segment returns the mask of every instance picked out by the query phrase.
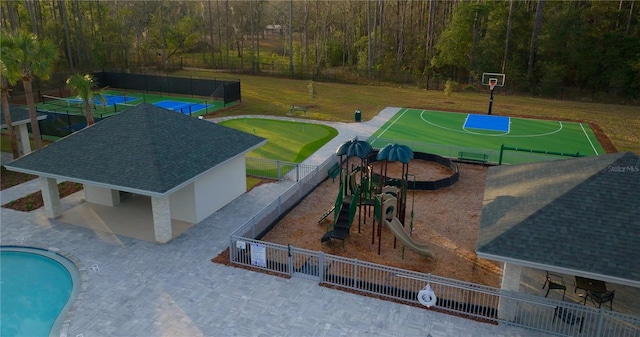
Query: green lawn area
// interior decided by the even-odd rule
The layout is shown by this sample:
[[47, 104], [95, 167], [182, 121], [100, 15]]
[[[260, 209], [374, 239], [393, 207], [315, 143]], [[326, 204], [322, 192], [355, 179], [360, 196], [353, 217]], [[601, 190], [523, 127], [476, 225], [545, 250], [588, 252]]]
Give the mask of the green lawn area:
[[256, 135], [267, 139], [267, 143], [260, 148], [249, 153], [249, 157], [277, 160], [300, 163], [316, 151], [333, 138], [338, 135], [338, 131], [331, 127], [324, 125], [311, 123], [286, 121], [270, 119], [256, 118], [240, 118], [220, 122], [219, 124], [235, 129]]
[[[235, 73], [226, 73], [195, 70], [184, 70], [169, 74], [176, 76], [190, 76], [202, 78], [231, 79], [240, 79], [242, 84], [242, 100], [238, 104], [208, 113], [206, 117], [217, 117], [251, 115], [267, 115], [288, 117], [290, 105], [304, 105], [309, 107], [305, 118], [326, 121], [354, 122], [354, 110], [362, 110], [362, 121], [370, 120], [386, 107], [406, 107], [430, 110], [475, 113], [486, 113], [488, 98], [488, 91], [468, 92], [455, 92], [448, 96], [442, 91], [417, 89], [409, 87], [400, 88], [390, 85], [345, 84], [326, 82], [314, 82], [315, 96], [310, 97], [307, 87], [309, 81], [247, 75]], [[564, 101], [523, 96], [509, 95], [507, 86], [505, 90], [496, 92], [493, 105], [493, 114], [496, 115], [597, 124], [619, 151], [632, 151], [640, 155], [640, 110], [638, 106], [594, 103], [578, 101]], [[305, 157], [304, 152], [311, 153], [322, 144], [307, 144], [308, 148], [288, 151], [270, 150], [265, 145], [258, 155], [264, 157], [270, 152], [278, 154], [289, 152], [290, 157], [279, 157], [275, 159], [297, 161]], [[285, 147], [294, 146], [300, 143], [298, 139], [284, 141]], [[3, 151], [10, 152], [8, 141], [2, 140]], [[256, 135], [267, 136], [263, 131], [256, 127]], [[313, 124], [305, 123], [305, 127]], [[245, 131], [253, 132], [253, 128]]]
[[[362, 120], [366, 121], [374, 117], [385, 107], [406, 107], [442, 111], [458, 111], [472, 113], [486, 113], [488, 104], [488, 90], [476, 92], [455, 92], [448, 96], [442, 91], [380, 85], [358, 85], [315, 81], [316, 96], [310, 97], [307, 87], [308, 81], [246, 75], [235, 73], [229, 74], [207, 71], [186, 70], [176, 72], [175, 76], [191, 76], [205, 78], [230, 79], [240, 79], [242, 84], [242, 102], [232, 108], [217, 111], [209, 116], [214, 117], [249, 115], [270, 115], [287, 117], [290, 105], [305, 105], [310, 107], [306, 113], [308, 119], [347, 122], [354, 122], [354, 110], [362, 110]], [[594, 103], [578, 101], [564, 101], [506, 94], [509, 87], [495, 93], [492, 111], [494, 115], [514, 116], [537, 119], [549, 119], [561, 121], [578, 121], [584, 123], [597, 123], [619, 151], [633, 151], [640, 154], [640, 112], [639, 106]]]

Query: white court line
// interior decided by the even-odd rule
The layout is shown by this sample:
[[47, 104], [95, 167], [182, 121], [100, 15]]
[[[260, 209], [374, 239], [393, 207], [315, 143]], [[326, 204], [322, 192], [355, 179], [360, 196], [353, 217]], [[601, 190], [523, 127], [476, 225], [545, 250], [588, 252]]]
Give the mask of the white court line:
[[462, 130], [445, 127], [434, 123], [426, 119], [424, 115], [426, 112], [426, 110], [423, 110], [420, 115], [420, 118], [425, 122], [435, 127], [455, 132], [470, 134], [479, 136], [496, 137], [509, 137], [507, 138], [515, 137], [519, 138], [532, 137], [540, 137], [554, 134], [563, 131], [563, 125], [561, 121], [558, 121], [560, 127], [556, 130], [542, 134], [536, 134], [514, 135], [506, 133], [494, 134], [486, 134], [473, 132], [467, 129], [462, 129]]
[[406, 109], [390, 124], [371, 142], [371, 144], [375, 143], [378, 139], [402, 117], [409, 109], [408, 108], [404, 108]]
[[583, 131], [593, 150], [596, 155], [600, 155], [599, 154], [591, 140], [586, 132], [586, 131], [583, 126], [582, 123], [579, 123]]

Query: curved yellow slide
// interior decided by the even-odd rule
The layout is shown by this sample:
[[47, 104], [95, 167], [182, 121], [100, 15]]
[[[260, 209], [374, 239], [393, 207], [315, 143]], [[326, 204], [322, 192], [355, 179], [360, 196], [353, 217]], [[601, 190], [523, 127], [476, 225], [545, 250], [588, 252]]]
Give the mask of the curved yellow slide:
[[388, 227], [395, 237], [399, 239], [405, 246], [419, 254], [430, 257], [434, 257], [434, 255], [429, 246], [429, 245], [423, 243], [419, 243], [413, 240], [406, 231], [399, 219], [394, 216], [391, 221], [384, 220], [385, 225]]

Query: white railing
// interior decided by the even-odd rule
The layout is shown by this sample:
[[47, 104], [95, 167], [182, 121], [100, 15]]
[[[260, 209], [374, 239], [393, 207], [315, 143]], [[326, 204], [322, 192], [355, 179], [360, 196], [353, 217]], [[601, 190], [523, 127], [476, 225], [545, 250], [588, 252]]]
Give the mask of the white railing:
[[542, 332], [566, 336], [638, 337], [640, 333], [640, 318], [611, 311], [568, 302], [554, 300], [524, 293], [504, 291], [497, 288], [377, 264], [303, 249], [288, 245], [283, 245], [232, 235], [230, 239], [230, 259], [233, 264], [249, 266], [287, 276], [314, 280], [320, 283], [383, 297], [413, 305], [420, 306], [417, 295], [428, 283], [438, 298], [432, 309], [455, 314], [472, 319], [516, 326]]
[[248, 266], [292, 277], [310, 279], [321, 283], [405, 302], [412, 305], [420, 305], [416, 295], [429, 283], [438, 298], [432, 309], [490, 322], [512, 325], [534, 330], [563, 336], [608, 337], [640, 337], [640, 317], [585, 306], [518, 292], [507, 292], [497, 288], [372, 263], [263, 241], [259, 240], [277, 221], [328, 177], [327, 171], [338, 159], [331, 157], [305, 175], [296, 177], [296, 183], [286, 192], [231, 234], [229, 243], [230, 263]]
[[246, 169], [247, 175], [263, 178], [267, 178], [271, 179], [280, 180], [284, 179], [294, 181], [298, 181], [303, 177], [307, 176], [317, 168], [316, 166], [291, 162], [258, 158], [246, 157]]

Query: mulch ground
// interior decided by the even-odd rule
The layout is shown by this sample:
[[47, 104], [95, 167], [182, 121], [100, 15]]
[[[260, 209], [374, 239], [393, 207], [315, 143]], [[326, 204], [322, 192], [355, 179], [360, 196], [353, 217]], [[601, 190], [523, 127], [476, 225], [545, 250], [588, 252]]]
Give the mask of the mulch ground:
[[[412, 237], [416, 242], [429, 244], [436, 257], [431, 258], [423, 256], [408, 249], [403, 250], [402, 243], [394, 239], [393, 234], [383, 226], [380, 239], [376, 234], [371, 215], [363, 207], [360, 219], [357, 213], [351, 229], [351, 233], [343, 245], [341, 241], [335, 241], [330, 244], [321, 243], [320, 239], [331, 226], [332, 215], [319, 222], [320, 218], [335, 201], [339, 187], [339, 182], [328, 179], [320, 185], [273, 227], [262, 239], [264, 241], [287, 245], [365, 261], [497, 287], [500, 285], [501, 268], [498, 263], [478, 258], [475, 251], [487, 170], [486, 166], [469, 164], [460, 164], [460, 181], [453, 186], [435, 191], [417, 191], [408, 193], [405, 226], [413, 226]], [[412, 160], [409, 164], [409, 173], [415, 175], [417, 180], [434, 180], [451, 175], [449, 169], [437, 164], [419, 160]], [[401, 176], [401, 165], [392, 163], [388, 169], [388, 177]], [[214, 262], [228, 264], [228, 255], [215, 258]], [[378, 172], [379, 168], [374, 167], [374, 172]]]

